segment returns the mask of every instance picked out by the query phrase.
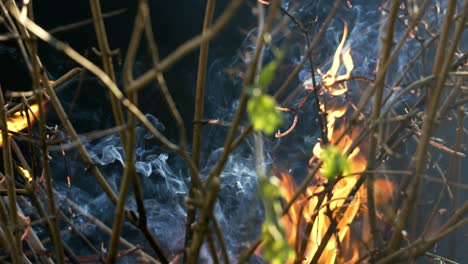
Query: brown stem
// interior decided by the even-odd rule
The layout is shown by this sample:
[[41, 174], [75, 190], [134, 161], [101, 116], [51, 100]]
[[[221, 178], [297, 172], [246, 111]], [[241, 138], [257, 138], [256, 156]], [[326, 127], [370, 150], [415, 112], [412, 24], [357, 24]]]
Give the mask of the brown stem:
[[245, 251], [242, 252], [238, 264], [242, 264], [247, 263], [247, 262], [250, 258], [261, 245], [262, 241], [263, 240], [259, 239], [254, 242], [253, 242], [251, 246], [247, 247]]
[[[58, 217], [56, 204], [52, 189], [53, 187], [49, 163], [48, 148], [45, 111], [43, 103], [44, 101], [43, 94], [40, 90], [40, 81], [47, 87], [51, 89], [49, 81], [39, 60], [37, 46], [37, 40], [34, 36], [29, 34], [26, 29], [21, 33], [25, 39], [29, 40], [26, 44], [30, 55], [32, 67], [32, 85], [34, 92], [38, 98], [39, 115], [38, 124], [39, 122], [40, 142], [39, 148], [40, 147], [42, 166], [43, 177], [45, 181], [47, 199], [50, 218], [49, 219], [49, 230], [52, 240], [58, 263], [64, 263], [64, 251], [67, 247], [62, 241], [60, 235], [60, 230], [57, 217]], [[17, 18], [19, 14], [16, 6], [14, 2], [8, 0], [7, 5], [10, 12], [12, 12], [14, 17]], [[33, 19], [32, 5], [28, 5], [28, 19]], [[66, 251], [73, 255], [71, 249]]]
[[[25, 43], [20, 36], [29, 37], [28, 33], [24, 27], [20, 25], [17, 26], [14, 22], [9, 13], [5, 5], [10, 4], [12, 3], [5, 3], [4, 5], [3, 0], [1, 3], [0, 1], [0, 6], [2, 9], [3, 14], [7, 21], [10, 27], [14, 34], [14, 35], [18, 36], [16, 39], [19, 49], [23, 57], [24, 61], [26, 64], [28, 71], [31, 75], [33, 74], [33, 70], [31, 62], [31, 60], [27, 51], [26, 46], [30, 44], [27, 42]], [[16, 2], [12, 4], [16, 7]]]
[[[37, 235], [35, 231], [31, 228], [26, 232], [28, 232], [25, 239], [28, 243], [31, 249], [37, 252], [44, 251], [46, 250], [43, 244]], [[53, 262], [51, 258], [46, 256], [38, 256], [41, 262], [41, 263], [52, 264], [53, 264]], [[24, 225], [28, 225], [31, 223], [27, 223], [21, 216], [19, 219], [21, 224]], [[22, 215], [24, 215], [22, 210], [20, 209], [22, 208], [18, 208], [18, 213]], [[20, 199], [24, 202], [26, 200], [24, 199]]]
[[[90, 223], [95, 225], [101, 230], [108, 235], [112, 235], [112, 229], [96, 218], [84, 210], [77, 204], [68, 198], [62, 195], [55, 191], [55, 195], [57, 195], [60, 199], [65, 201], [68, 204], [75, 210], [85, 217]], [[157, 263], [157, 261], [142, 250], [138, 250], [139, 255], [150, 262], [151, 263]], [[136, 246], [125, 239], [121, 237], [120, 236], [119, 241], [119, 242], [126, 247], [130, 249], [131, 248], [135, 248]]]
[[224, 262], [222, 263], [229, 264], [230, 262], [228, 252], [227, 250], [225, 241], [223, 237], [223, 234], [220, 227], [218, 222], [213, 214], [211, 217], [212, 221], [212, 227], [220, 245], [222, 256]]
[[[60, 86], [64, 83], [72, 78], [82, 71], [81, 70], [80, 68], [73, 68], [73, 69], [69, 71], [51, 84], [51, 87], [54, 89]], [[7, 114], [10, 115], [19, 111], [20, 111], [23, 106], [20, 104], [18, 104], [9, 109]], [[34, 95], [26, 99], [28, 104], [32, 104], [36, 102], [37, 100], [37, 95]]]
[[[460, 106], [457, 110], [457, 123], [455, 135], [454, 150], [456, 151], [460, 151], [463, 140], [464, 134], [463, 136], [464, 123], [465, 119], [464, 106]], [[449, 162], [449, 174], [455, 183], [461, 183], [462, 174], [461, 169], [461, 162], [459, 157], [452, 156]], [[448, 258], [455, 258], [456, 254], [456, 249], [457, 237], [459, 237], [457, 233], [453, 233], [449, 238], [449, 242], [448, 243], [449, 247], [449, 251]], [[460, 194], [461, 189], [460, 186], [455, 186], [454, 191], [454, 197], [452, 205], [453, 208], [458, 208], [460, 201]]]
[[[168, 261], [159, 244], [151, 234], [147, 226], [146, 215], [146, 211], [144, 205], [142, 187], [135, 169], [135, 159], [136, 121], [135, 116], [129, 113], [128, 118], [128, 123], [127, 138], [125, 146], [126, 159], [124, 173], [120, 188], [120, 196], [118, 201], [112, 235], [107, 260], [108, 263], [113, 263], [116, 259], [118, 251], [118, 243], [125, 213], [125, 204], [127, 192], [131, 181], [133, 182], [139, 215], [139, 219], [135, 222], [145, 235], [158, 256], [162, 263], [167, 263]], [[139, 4], [138, 9], [139, 11], [135, 20], [135, 25], [124, 65], [124, 87], [126, 91], [133, 79], [132, 73], [131, 73], [140, 39], [145, 26], [145, 22], [149, 19], [149, 13], [146, 1], [142, 0]], [[128, 98], [132, 104], [137, 105], [137, 98], [136, 91], [128, 92]]]
[[211, 259], [213, 262], [213, 264], [220, 264], [218, 255], [216, 251], [216, 247], [215, 244], [211, 230], [208, 229], [207, 232], [206, 236], [209, 250], [211, 255]]
[[[47, 213], [38, 196], [38, 192], [36, 192], [36, 190], [43, 191], [39, 186], [28, 186], [29, 195], [28, 195], [31, 200], [31, 202], [34, 206], [38, 213], [41, 218], [44, 219], [44, 224], [51, 237], [53, 238], [53, 231], [51, 221], [53, 217], [52, 217]], [[71, 261], [71, 262], [75, 264], [79, 262], [76, 256], [68, 246], [62, 241], [63, 245], [63, 248], [64, 252]]]
[[[3, 230], [9, 241], [13, 242], [5, 244], [8, 247], [13, 263], [18, 263], [21, 261], [19, 260], [22, 251], [19, 242], [20, 237], [19, 230], [17, 225], [17, 221], [13, 222], [13, 219], [9, 219], [7, 209], [4, 204], [3, 199], [0, 199], [0, 222]], [[6, 180], [7, 188], [7, 197], [8, 195], [10, 214], [11, 214], [17, 217], [16, 212], [16, 189], [14, 185], [14, 181], [13, 174], [9, 173], [1, 178]], [[9, 144], [9, 139], [5, 111], [3, 107], [4, 103], [3, 96], [3, 89], [0, 92], [0, 126], [2, 135], [3, 149], [2, 151], [4, 156], [6, 153], [6, 148], [5, 143]], [[14, 204], [10, 203], [14, 198]], [[13, 207], [14, 209], [13, 213], [11, 213]], [[4, 164], [5, 162], [5, 156], [4, 158]], [[10, 155], [11, 158], [11, 152]]]
[[[100, 0], [91, 0], [89, 1], [92, 13], [94, 25], [95, 30], [101, 56], [104, 71], [110, 78], [114, 84], [116, 81], [115, 72], [114, 70], [111, 51], [107, 37], [106, 31], [104, 23], [104, 19], [102, 14]], [[121, 126], [125, 123], [121, 106], [116, 96], [109, 91], [111, 100], [111, 104], [114, 118], [117, 126]], [[124, 131], [120, 131], [120, 136], [122, 145], [125, 145], [126, 136]]]
[[[40, 147], [42, 159], [42, 167], [43, 175], [45, 179], [47, 199], [50, 218], [50, 229], [57, 259], [58, 263], [64, 263], [64, 255], [62, 241], [60, 237], [60, 231], [58, 223], [58, 214], [53, 193], [52, 176], [50, 169], [48, 154], [48, 147], [46, 125], [46, 119], [44, 106], [42, 104], [42, 95], [39, 91], [39, 109], [40, 125], [39, 123], [41, 142]], [[47, 89], [51, 89], [49, 81], [43, 71], [40, 78], [39, 72], [35, 70], [36, 74], [36, 78], [32, 79], [42, 80]], [[39, 70], [39, 66], [42, 69], [37, 60], [33, 64], [33, 68]], [[33, 58], [37, 58], [35, 55]], [[38, 90], [36, 87], [36, 93]]]
[[[193, 120], [198, 121], [203, 118], [205, 89], [206, 83], [206, 76], [209, 45], [209, 41], [208, 41], [201, 44], [198, 66], [197, 80], [194, 115]], [[193, 127], [192, 152], [192, 159], [198, 169], [200, 165], [200, 154], [202, 138], [202, 130], [203, 126], [201, 122], [194, 122]], [[203, 27], [202, 36], [207, 33], [212, 23], [216, 1], [217, 0], [208, 0], [206, 4], [205, 14]], [[193, 233], [190, 227], [195, 220], [195, 207], [189, 207], [187, 213], [186, 233], [185, 237], [184, 248], [189, 245]], [[189, 191], [189, 198], [193, 198], [195, 190], [195, 183], [191, 180]], [[184, 250], [184, 258], [186, 254]]]
[[[193, 119], [195, 121], [201, 120], [203, 118], [206, 77], [207, 63], [208, 57], [209, 41], [208, 41], [201, 44], [200, 48], [200, 52], [198, 65], [197, 82], [195, 100], [195, 111]], [[202, 124], [198, 122], [194, 122], [193, 131], [192, 154], [192, 158], [195, 164], [199, 167], [200, 157], [200, 151], [202, 136]], [[216, 0], [208, 0], [206, 6], [204, 22], [203, 27], [202, 36], [206, 34], [210, 27], [212, 22]]]
[[[108, 263], [115, 263], [116, 261], [118, 250], [118, 244], [123, 225], [125, 206], [128, 191], [131, 182], [134, 177], [138, 177], [135, 170], [135, 148], [136, 134], [135, 136], [136, 122], [134, 116], [130, 114], [127, 121], [127, 131], [125, 135], [125, 141], [123, 137], [122, 140], [125, 152], [125, 163], [124, 170], [120, 186], [119, 195], [116, 205], [112, 234], [109, 243], [109, 249], [106, 261]], [[143, 20], [147, 19], [141, 7], [142, 1], [140, 1], [138, 12], [135, 18], [135, 22], [124, 65], [124, 87], [128, 87], [129, 84], [133, 79], [132, 73], [134, 61], [144, 27]], [[132, 92], [127, 94], [129, 101], [136, 106], [136, 93]]]
[[212, 213], [213, 207], [219, 192], [220, 182], [218, 178], [215, 178], [209, 182], [207, 189], [210, 190], [207, 200], [204, 201], [204, 206], [201, 207], [200, 212], [199, 220], [197, 224], [192, 242], [190, 246], [187, 261], [186, 263], [193, 264], [197, 263], [200, 249], [201, 245], [204, 240], [204, 236], [208, 229], [208, 225], [210, 217]]
[[11, 150], [11, 139], [8, 134], [7, 120], [6, 116], [6, 112], [3, 106], [5, 103], [3, 96], [3, 91], [0, 91], [0, 127], [2, 135], [2, 152], [3, 162], [5, 177], [8, 193], [8, 202], [12, 227], [14, 238], [15, 248], [20, 252], [22, 251], [21, 236], [18, 224], [17, 205], [16, 193], [16, 189], [14, 177], [13, 160]]
[[[398, 13], [399, 5], [399, 1], [391, 1], [386, 3], [391, 3], [390, 12], [387, 17], [381, 18], [388, 21], [384, 22], [381, 31], [382, 44], [383, 46], [380, 52], [378, 69], [381, 69], [388, 59], [390, 55], [393, 44], [395, 21]], [[373, 249], [376, 250], [381, 249], [383, 241], [380, 233], [377, 227], [376, 210], [374, 196], [374, 174], [370, 173], [364, 173], [363, 177], [367, 178], [367, 198], [368, 215], [370, 227], [370, 232], [373, 239]], [[369, 133], [370, 133], [370, 138], [368, 160], [366, 170], [374, 170], [376, 167], [376, 157], [377, 145], [381, 140], [382, 130], [382, 126], [371, 126]], [[371, 116], [371, 121], [376, 121], [379, 117], [382, 104], [382, 99], [384, 88], [385, 77], [378, 77], [379, 82], [374, 83], [375, 91], [373, 109]], [[379, 70], [378, 75], [386, 76], [388, 71], [381, 71]]]
[[[83, 27], [93, 23], [94, 22], [94, 18], [92, 19], [86, 19], [75, 22], [68, 24], [56, 27], [49, 30], [48, 30], [50, 34], [56, 34], [56, 33], [68, 31]], [[110, 18], [116, 16], [118, 16], [126, 12], [128, 10], [124, 9], [119, 9], [112, 11], [101, 14], [103, 19]]]

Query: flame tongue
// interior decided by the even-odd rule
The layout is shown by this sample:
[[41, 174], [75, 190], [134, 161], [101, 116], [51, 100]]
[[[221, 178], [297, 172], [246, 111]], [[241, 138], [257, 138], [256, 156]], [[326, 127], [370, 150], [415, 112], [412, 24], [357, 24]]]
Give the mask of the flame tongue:
[[[343, 52], [343, 48], [347, 37], [348, 31], [346, 23], [343, 32], [343, 36], [341, 41], [337, 49], [336, 49], [332, 65], [330, 69], [324, 75], [319, 69], [318, 72], [322, 77], [322, 81], [323, 85], [327, 87], [331, 87], [335, 84], [339, 82], [347, 80], [350, 78], [350, 74], [353, 68], [354, 68], [354, 64], [351, 55], [351, 49], [349, 48]], [[340, 67], [340, 55], [346, 70], [346, 73], [343, 75], [337, 76], [337, 73]], [[343, 87], [340, 87], [339, 91], [332, 91], [331, 94], [336, 96], [344, 93], [348, 89], [343, 89]]]
[[[28, 121], [26, 115], [24, 111], [20, 111], [18, 112], [13, 114], [13, 116], [7, 120], [7, 126], [9, 131], [17, 132], [22, 130], [26, 128], [28, 125]], [[39, 106], [36, 104], [30, 106], [31, 111], [36, 115], [38, 114]], [[34, 119], [32, 114], [30, 112], [29, 117], [29, 123], [33, 122]]]

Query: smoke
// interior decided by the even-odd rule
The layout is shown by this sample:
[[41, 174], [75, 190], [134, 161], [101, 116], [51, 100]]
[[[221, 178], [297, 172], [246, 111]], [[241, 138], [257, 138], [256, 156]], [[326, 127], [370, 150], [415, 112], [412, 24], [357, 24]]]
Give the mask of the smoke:
[[[189, 175], [182, 162], [175, 154], [169, 153], [159, 147], [150, 133], [145, 129], [139, 126], [137, 130], [136, 151], [136, 170], [142, 182], [144, 193], [144, 203], [146, 207], [149, 227], [161, 243], [162, 247], [173, 256], [183, 250], [186, 220], [186, 206], [183, 199], [188, 195], [189, 181]], [[222, 230], [230, 253], [233, 258], [238, 255], [246, 243], [257, 236], [261, 225], [262, 211], [256, 195], [256, 188], [257, 180], [254, 161], [249, 144], [245, 144], [231, 156], [220, 176], [221, 182], [221, 196], [215, 207], [215, 215]], [[93, 177], [87, 174], [79, 161], [69, 160], [68, 165], [81, 172], [81, 178], [73, 177], [70, 186], [66, 185], [64, 181], [59, 181], [58, 191], [78, 203], [84, 211], [112, 226], [114, 207], [105, 194], [96, 186], [90, 189], [89, 182]], [[86, 144], [86, 148], [92, 159], [101, 170], [114, 191], [118, 193], [125, 160], [124, 150], [120, 143], [120, 136], [116, 133], [100, 139], [90, 141]], [[96, 226], [88, 223], [84, 217], [75, 212], [69, 216], [77, 228], [86, 235], [91, 235], [95, 244], [106, 243], [108, 238], [104, 235], [93, 235], [100, 232]], [[223, 152], [223, 148], [218, 148], [210, 154], [204, 163], [201, 170], [202, 178], [206, 177]], [[69, 168], [60, 165], [63, 158], [56, 152], [52, 164], [56, 171], [74, 174]], [[146, 116], [160, 131], [164, 131], [164, 125], [155, 117], [151, 115]], [[127, 225], [128, 230], [123, 232], [126, 238], [139, 238], [135, 229]], [[132, 211], [137, 212], [135, 198], [130, 194], [126, 207]], [[68, 211], [67, 203], [62, 203], [64, 211]], [[71, 157], [76, 154], [71, 150], [66, 157]], [[73, 239], [73, 234], [68, 234], [65, 239]]]

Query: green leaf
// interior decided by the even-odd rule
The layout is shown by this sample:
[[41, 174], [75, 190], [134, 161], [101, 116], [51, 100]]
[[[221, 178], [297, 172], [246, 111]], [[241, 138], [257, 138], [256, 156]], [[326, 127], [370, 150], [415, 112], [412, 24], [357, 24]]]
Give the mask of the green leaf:
[[265, 66], [260, 73], [260, 75], [258, 81], [258, 85], [263, 88], [266, 87], [273, 81], [275, 72], [278, 66], [279, 62], [278, 60], [274, 60]]
[[279, 186], [272, 180], [269, 181], [263, 180], [260, 185], [260, 191], [262, 198], [267, 199], [277, 199], [281, 197], [281, 190]]
[[283, 52], [281, 50], [273, 48], [272, 51], [275, 57], [275, 59], [266, 65], [261, 71], [259, 75], [258, 83], [257, 84], [261, 89], [265, 88], [272, 82], [275, 77], [275, 73], [280, 63], [284, 56]]
[[336, 146], [329, 145], [321, 152], [320, 157], [323, 162], [322, 171], [322, 175], [326, 177], [329, 180], [333, 179], [338, 176], [342, 175], [344, 171], [345, 172], [349, 170], [350, 166], [348, 159]]
[[282, 112], [276, 108], [277, 104], [274, 98], [268, 95], [262, 94], [252, 96], [247, 105], [247, 112], [252, 124], [255, 131], [263, 131], [265, 134], [270, 135], [276, 131], [278, 127], [282, 124]]
[[294, 252], [289, 245], [284, 235], [279, 241], [276, 234], [280, 233], [280, 232], [275, 225], [269, 224], [265, 222], [262, 228], [263, 253], [263, 258], [270, 263], [279, 264], [284, 263], [294, 258]]

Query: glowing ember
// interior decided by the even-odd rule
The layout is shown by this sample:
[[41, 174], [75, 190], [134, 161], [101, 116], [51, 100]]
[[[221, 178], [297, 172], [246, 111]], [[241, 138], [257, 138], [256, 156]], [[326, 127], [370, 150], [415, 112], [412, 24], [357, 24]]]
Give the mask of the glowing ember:
[[[367, 192], [362, 187], [351, 200], [346, 199], [354, 187], [359, 177], [359, 173], [366, 169], [367, 161], [357, 146], [348, 157], [349, 169], [343, 172], [343, 177], [339, 177], [331, 192], [327, 189], [327, 179], [318, 173], [317, 178], [318, 182], [323, 184], [311, 186], [307, 189], [306, 194], [296, 200], [284, 218], [288, 228], [288, 241], [303, 259], [296, 263], [307, 263], [311, 261], [331, 224], [332, 218], [337, 221], [336, 232], [328, 241], [324, 250], [320, 253], [319, 263], [334, 263], [338, 259], [340, 263], [346, 261], [357, 261], [359, 257], [359, 251], [355, 243], [351, 243], [349, 226], [355, 218]], [[335, 145], [343, 154], [350, 148], [355, 138], [355, 132], [344, 136], [338, 144], [336, 140], [343, 130], [348, 105], [342, 103], [343, 101], [341, 97], [348, 89], [343, 81], [349, 80], [351, 71], [354, 66], [349, 49], [343, 51], [347, 33], [347, 27], [345, 26], [342, 40], [337, 48], [331, 68], [324, 74], [319, 71], [322, 76], [322, 84], [329, 97], [326, 103], [320, 105], [321, 109], [327, 113], [326, 120], [328, 144]], [[280, 173], [283, 188], [286, 194], [284, 198], [289, 201], [294, 195], [296, 188], [290, 174]], [[323, 147], [319, 141], [313, 149], [314, 156], [309, 163], [315, 163], [321, 156]], [[344, 75], [336, 76], [340, 66], [341, 60], [346, 70]], [[343, 215], [336, 215], [341, 207], [348, 207]], [[322, 195], [326, 192], [332, 195]]]
[[67, 176], [67, 183], [69, 190], [71, 187], [71, 177], [69, 176]]
[[22, 174], [26, 179], [28, 182], [29, 183], [33, 181], [31, 180], [33, 180], [31, 175], [29, 171], [26, 169], [20, 166], [17, 166], [19, 170], [20, 170]]
[[[30, 106], [30, 108], [33, 114], [29, 113], [29, 115], [25, 115], [27, 114], [23, 110], [15, 113], [10, 117], [8, 118], [7, 123], [7, 127], [8, 131], [17, 132], [18, 132], [28, 127], [28, 120], [27, 116], [30, 116], [29, 117], [29, 123], [32, 123], [34, 120], [34, 115], [38, 114], [39, 110], [39, 106], [36, 104]], [[0, 137], [0, 146], [4, 145], [3, 144], [2, 137]]]

